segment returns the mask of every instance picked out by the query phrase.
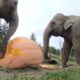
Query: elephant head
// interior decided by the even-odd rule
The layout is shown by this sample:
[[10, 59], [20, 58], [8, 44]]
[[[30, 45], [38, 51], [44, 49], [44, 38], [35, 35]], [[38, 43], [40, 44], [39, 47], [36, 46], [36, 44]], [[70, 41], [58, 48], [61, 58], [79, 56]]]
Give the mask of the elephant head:
[[48, 58], [48, 51], [49, 43], [49, 39], [52, 35], [55, 36], [60, 36], [64, 37], [64, 35], [66, 35], [65, 31], [66, 31], [71, 27], [73, 23], [72, 19], [68, 16], [62, 15], [64, 14], [58, 13], [60, 14], [55, 15], [46, 28], [43, 35], [43, 44], [44, 48], [43, 46], [44, 50], [43, 48], [44, 52], [44, 56], [47, 60]]

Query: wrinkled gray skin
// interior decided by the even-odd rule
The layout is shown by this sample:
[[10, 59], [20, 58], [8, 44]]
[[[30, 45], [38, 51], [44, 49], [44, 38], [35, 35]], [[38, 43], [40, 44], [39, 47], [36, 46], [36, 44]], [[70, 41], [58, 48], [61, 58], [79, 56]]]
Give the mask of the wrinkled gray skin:
[[16, 30], [18, 26], [18, 19], [17, 8], [18, 0], [0, 0], [0, 18], [3, 18], [8, 24], [9, 22], [9, 29], [5, 37], [4, 37], [2, 45], [0, 45], [1, 50], [0, 53], [0, 58], [3, 58], [4, 57], [7, 46], [8, 41], [12, 35], [13, 35]]
[[79, 63], [80, 65], [80, 17], [78, 16], [73, 16], [75, 15], [71, 16], [66, 16], [62, 14], [58, 13], [60, 14], [55, 15], [46, 28], [43, 35], [43, 39], [44, 51], [44, 55], [45, 59], [48, 59], [48, 54], [49, 40], [51, 36], [60, 36], [64, 38], [64, 42], [62, 50], [62, 65], [63, 67], [67, 67], [67, 63], [70, 52], [72, 47], [73, 47], [75, 54], [75, 59], [78, 65]]

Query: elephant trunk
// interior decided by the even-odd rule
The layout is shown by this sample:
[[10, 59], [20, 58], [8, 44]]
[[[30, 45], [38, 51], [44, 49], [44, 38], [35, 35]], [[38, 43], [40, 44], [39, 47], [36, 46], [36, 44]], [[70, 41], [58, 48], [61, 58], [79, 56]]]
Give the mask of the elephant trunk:
[[50, 32], [46, 30], [44, 31], [43, 40], [43, 46], [44, 58], [47, 59], [49, 58], [48, 55], [49, 41], [50, 36], [48, 32]]

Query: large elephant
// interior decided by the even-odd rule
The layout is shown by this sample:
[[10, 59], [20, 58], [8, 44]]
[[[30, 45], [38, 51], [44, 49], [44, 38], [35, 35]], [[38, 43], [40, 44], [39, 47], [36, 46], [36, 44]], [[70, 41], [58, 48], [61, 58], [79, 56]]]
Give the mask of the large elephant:
[[76, 16], [72, 15], [70, 16], [66, 16], [60, 13], [56, 15], [55, 15], [50, 22], [45, 30], [43, 36], [43, 40], [44, 52], [44, 56], [47, 60], [48, 58], [48, 52], [49, 42], [49, 38], [52, 36], [60, 36], [64, 38], [64, 42], [62, 50], [62, 65], [63, 67], [67, 67], [67, 63], [70, 52], [72, 47], [73, 47], [75, 54], [75, 59], [78, 65], [79, 63], [80, 65], [80, 16]]
[[4, 19], [8, 24], [9, 22], [9, 28], [7, 33], [3, 39], [3, 41], [1, 45], [0, 46], [0, 58], [3, 58], [5, 54], [7, 46], [8, 41], [12, 35], [13, 35], [16, 30], [18, 26], [18, 20], [17, 7], [18, 0], [0, 0], [0, 18]]

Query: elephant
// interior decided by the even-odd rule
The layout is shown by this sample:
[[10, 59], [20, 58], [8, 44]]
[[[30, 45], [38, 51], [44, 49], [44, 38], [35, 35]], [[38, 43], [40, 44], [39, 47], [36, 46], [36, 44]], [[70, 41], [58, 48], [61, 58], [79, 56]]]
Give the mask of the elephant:
[[0, 58], [2, 58], [6, 55], [5, 54], [7, 48], [7, 45], [8, 41], [10, 38], [15, 32], [18, 26], [19, 20], [18, 13], [17, 12], [17, 8], [18, 0], [0, 0], [0, 18], [4, 19], [9, 25], [9, 28], [4, 38], [3, 39], [2, 44], [0, 46]]
[[55, 37], [59, 36], [63, 38], [64, 40], [63, 46], [62, 49], [62, 67], [65, 68], [63, 67], [68, 67], [67, 63], [71, 49], [73, 48], [74, 49], [75, 59], [76, 63], [79, 64], [80, 64], [80, 16], [70, 15], [67, 16], [61, 13], [59, 13], [55, 15], [49, 23], [44, 31], [43, 36], [43, 46], [44, 58], [47, 59], [48, 59], [48, 53], [49, 41], [51, 36], [57, 36]]

